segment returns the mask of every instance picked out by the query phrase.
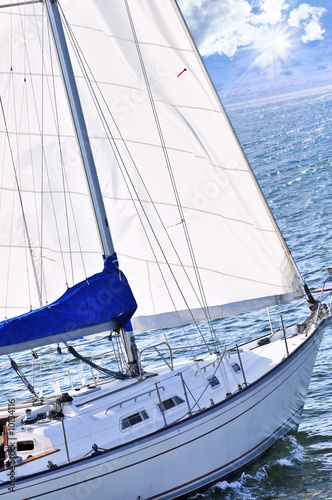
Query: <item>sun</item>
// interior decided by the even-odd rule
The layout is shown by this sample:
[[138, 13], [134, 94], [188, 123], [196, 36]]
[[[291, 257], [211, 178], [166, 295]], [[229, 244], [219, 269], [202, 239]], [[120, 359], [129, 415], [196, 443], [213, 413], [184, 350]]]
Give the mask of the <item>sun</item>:
[[292, 49], [292, 45], [290, 37], [286, 29], [278, 27], [270, 28], [269, 29], [260, 31], [257, 35], [253, 47], [257, 55], [252, 66], [264, 68], [272, 67], [278, 65], [287, 60], [290, 55]]

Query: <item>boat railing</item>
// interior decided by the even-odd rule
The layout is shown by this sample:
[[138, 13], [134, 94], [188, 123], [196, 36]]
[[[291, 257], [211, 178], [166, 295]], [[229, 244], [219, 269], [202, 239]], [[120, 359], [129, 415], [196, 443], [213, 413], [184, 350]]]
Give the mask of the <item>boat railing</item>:
[[[174, 367], [172, 350], [168, 342], [161, 342], [161, 343], [151, 346], [145, 348], [140, 351], [138, 351], [140, 376], [141, 379], [143, 375], [142, 366], [142, 362], [143, 354], [145, 354], [149, 351], [153, 351], [157, 353], [159, 357], [167, 366], [170, 370], [171, 371], [173, 371], [173, 365]], [[167, 360], [165, 356], [161, 351], [162, 346], [167, 348], [169, 355], [169, 361]]]
[[143, 397], [144, 396], [148, 396], [150, 397], [158, 391], [156, 390], [161, 390], [165, 391], [165, 387], [161, 386], [157, 387], [155, 383], [155, 387], [152, 387], [148, 390], [132, 396], [126, 399], [120, 401], [108, 407], [105, 411], [105, 416], [111, 410], [112, 410], [117, 407], [121, 409], [123, 405], [133, 401], [134, 402], [136, 403], [138, 399]]
[[[125, 359], [123, 353], [119, 351], [115, 350], [111, 350], [104, 353], [99, 353], [92, 357], [91, 357], [90, 361], [92, 361], [96, 359], [97, 358], [101, 358], [99, 366], [100, 369], [101, 367], [102, 369], [105, 358], [113, 356], [114, 357], [118, 360], [120, 359], [120, 364], [121, 366], [125, 366]], [[93, 369], [90, 365], [90, 369], [94, 384], [98, 383], [101, 372], [98, 372], [98, 374], [96, 378], [93, 372]]]
[[[319, 318], [320, 313], [322, 305], [323, 297], [324, 291], [325, 293], [325, 288], [327, 281], [331, 279], [332, 278], [332, 274], [329, 274], [329, 275], [324, 281], [321, 288], [320, 293], [320, 297], [318, 303], [318, 305], [315, 317], [315, 325], [317, 325]], [[329, 307], [329, 313], [331, 316], [332, 306], [332, 293], [331, 296]]]

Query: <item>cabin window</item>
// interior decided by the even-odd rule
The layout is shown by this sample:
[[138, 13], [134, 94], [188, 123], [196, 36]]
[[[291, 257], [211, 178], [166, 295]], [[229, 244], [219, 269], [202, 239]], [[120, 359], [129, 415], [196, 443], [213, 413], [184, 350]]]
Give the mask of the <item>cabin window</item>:
[[120, 426], [121, 430], [124, 430], [129, 428], [145, 420], [149, 419], [149, 417], [146, 411], [142, 410], [138, 412], [133, 414], [126, 417], [121, 418], [120, 422]]
[[232, 367], [237, 374], [239, 371], [241, 371], [241, 370], [240, 366], [236, 363], [234, 363], [233, 362]]
[[18, 441], [17, 444], [17, 451], [30, 451], [34, 449], [34, 441], [30, 440], [26, 440], [28, 441]]
[[184, 400], [178, 396], [176, 395], [163, 401], [157, 405], [159, 410], [162, 412], [170, 409], [183, 403], [184, 403]]
[[220, 385], [220, 383], [217, 377], [216, 376], [212, 376], [207, 379], [209, 384], [213, 388], [218, 387], [216, 386]]

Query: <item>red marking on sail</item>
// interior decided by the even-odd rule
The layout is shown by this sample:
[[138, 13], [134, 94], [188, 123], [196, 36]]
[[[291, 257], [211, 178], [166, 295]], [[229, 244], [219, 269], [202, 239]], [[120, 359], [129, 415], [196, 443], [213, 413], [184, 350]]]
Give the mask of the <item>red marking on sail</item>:
[[176, 76], [178, 77], [182, 75], [185, 71], [187, 71], [186, 67], [185, 69], [184, 69]]

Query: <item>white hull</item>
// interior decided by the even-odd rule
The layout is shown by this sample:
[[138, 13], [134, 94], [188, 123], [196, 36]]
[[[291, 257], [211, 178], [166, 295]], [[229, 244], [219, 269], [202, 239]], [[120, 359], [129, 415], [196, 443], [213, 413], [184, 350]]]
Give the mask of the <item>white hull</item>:
[[16, 481], [14, 493], [4, 485], [0, 491], [3, 496], [10, 495], [10, 500], [39, 498], [56, 499], [88, 499], [96, 497], [107, 500], [140, 499], [170, 499], [184, 496], [242, 468], [264, 453], [278, 439], [298, 425], [323, 332], [323, 322], [283, 361], [265, 375], [228, 398], [178, 423], [174, 423], [146, 436], [95, 456], [62, 466], [54, 470], [48, 470]]

